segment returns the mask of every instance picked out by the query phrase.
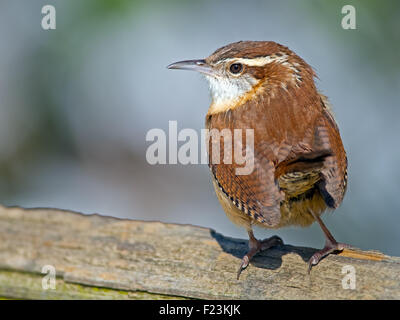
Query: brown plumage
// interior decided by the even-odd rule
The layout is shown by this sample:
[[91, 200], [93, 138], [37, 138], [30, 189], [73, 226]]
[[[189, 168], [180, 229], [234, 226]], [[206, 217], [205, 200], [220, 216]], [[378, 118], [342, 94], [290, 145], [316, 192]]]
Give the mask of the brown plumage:
[[[224, 140], [222, 136], [216, 140], [210, 139], [209, 150], [209, 163], [217, 196], [229, 218], [235, 223], [246, 228], [250, 238], [250, 251], [243, 259], [238, 274], [247, 266], [251, 257], [259, 251], [280, 243], [280, 239], [275, 237], [262, 241], [255, 240], [251, 226], [256, 225], [268, 228], [278, 228], [290, 225], [307, 226], [317, 220], [320, 224], [327, 238], [325, 248], [317, 253], [310, 259], [309, 268], [326, 255], [334, 251], [343, 249], [346, 245], [337, 243], [318, 217], [328, 208], [336, 209], [342, 201], [346, 190], [347, 176], [347, 159], [337, 125], [328, 104], [327, 98], [317, 91], [314, 81], [315, 73], [307, 63], [286, 47], [274, 42], [263, 42], [245, 41], [231, 44], [221, 48], [204, 60], [191, 60], [170, 65], [170, 68], [191, 69], [205, 73], [209, 81], [213, 99], [206, 117], [206, 128], [219, 130], [250, 129], [254, 130], [253, 172], [246, 175], [237, 175], [235, 170], [244, 166], [237, 163], [224, 163]], [[219, 143], [221, 152], [218, 163], [213, 162], [212, 153], [213, 143]], [[233, 139], [233, 148], [239, 147], [238, 142]]]

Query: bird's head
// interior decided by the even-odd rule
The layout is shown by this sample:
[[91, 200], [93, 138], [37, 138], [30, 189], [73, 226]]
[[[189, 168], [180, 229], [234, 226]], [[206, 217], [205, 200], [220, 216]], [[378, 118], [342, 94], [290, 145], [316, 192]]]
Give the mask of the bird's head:
[[313, 80], [314, 72], [308, 64], [285, 46], [269, 41], [241, 41], [222, 47], [206, 58], [197, 60], [186, 60], [170, 64], [167, 68], [172, 69], [192, 70], [204, 74], [209, 82], [212, 101], [209, 113], [216, 113], [225, 111], [242, 105], [250, 99], [265, 98], [273, 99], [283, 92], [290, 93], [290, 90], [297, 90], [304, 86], [314, 85]]

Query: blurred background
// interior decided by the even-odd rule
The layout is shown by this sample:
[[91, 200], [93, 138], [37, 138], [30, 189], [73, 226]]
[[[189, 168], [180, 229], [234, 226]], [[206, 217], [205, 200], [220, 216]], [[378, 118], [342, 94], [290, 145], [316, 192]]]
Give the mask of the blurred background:
[[[52, 207], [127, 218], [199, 225], [211, 228], [227, 236], [247, 238], [245, 231], [233, 225], [225, 215], [214, 194], [207, 165], [149, 165], [146, 160], [146, 133], [153, 128], [168, 130], [168, 120], [178, 120], [178, 129], [192, 128], [200, 132], [210, 100], [206, 81], [195, 73], [166, 70], [166, 65], [179, 60], [205, 57], [221, 46], [239, 40], [272, 40], [288, 46], [308, 62], [318, 73], [317, 87], [330, 98], [348, 154], [349, 164], [349, 187], [343, 205], [332, 214], [326, 214], [324, 220], [338, 241], [346, 242], [364, 249], [376, 249], [392, 255], [400, 255], [400, 149], [400, 107], [400, 1], [231, 1], [206, 1], [58, 0], [0, 0], [0, 203], [7, 206]], [[324, 242], [323, 233], [316, 224], [307, 229], [289, 228], [276, 231], [286, 243], [321, 248]], [[41, 27], [41, 9], [47, 3], [56, 7], [56, 30], [45, 31]], [[342, 7], [347, 4], [355, 5], [357, 30], [345, 30], [341, 27]], [[255, 235], [261, 238], [272, 236], [272, 231], [258, 229]]]

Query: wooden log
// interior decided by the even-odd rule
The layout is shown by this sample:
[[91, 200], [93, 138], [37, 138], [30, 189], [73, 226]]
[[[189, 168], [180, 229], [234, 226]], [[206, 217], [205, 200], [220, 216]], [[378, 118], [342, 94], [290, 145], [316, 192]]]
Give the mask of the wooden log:
[[[316, 249], [284, 245], [258, 254], [242, 274], [240, 280], [236, 280], [236, 272], [241, 258], [247, 250], [247, 241], [225, 237], [210, 229], [188, 225], [181, 225], [120, 219], [96, 215], [88, 215], [53, 209], [26, 209], [0, 207], [0, 297], [35, 299], [148, 299], [187, 298], [214, 299], [400, 299], [400, 258], [387, 256], [381, 253], [372, 251], [346, 250], [339, 255], [331, 255], [315, 266], [309, 276], [307, 272], [307, 261]], [[42, 284], [43, 279], [42, 268], [49, 265], [56, 269], [56, 289], [43, 289]], [[344, 279], [346, 270], [355, 271], [355, 289], [345, 289], [347, 283]]]

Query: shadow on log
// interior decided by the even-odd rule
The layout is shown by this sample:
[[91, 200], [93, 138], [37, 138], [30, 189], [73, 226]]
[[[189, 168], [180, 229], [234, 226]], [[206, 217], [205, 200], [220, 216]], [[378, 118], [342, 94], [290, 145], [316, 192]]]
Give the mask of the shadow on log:
[[[330, 255], [314, 268], [309, 276], [307, 272], [307, 261], [316, 249], [283, 245], [258, 254], [242, 274], [240, 280], [236, 280], [236, 271], [242, 257], [247, 250], [247, 241], [225, 237], [210, 229], [188, 225], [181, 225], [120, 219], [96, 215], [88, 215], [53, 209], [28, 209], [0, 207], [0, 297], [35, 299], [183, 299], [191, 298], [208, 299], [400, 299], [400, 258], [387, 256], [375, 251], [345, 250], [339, 255]], [[44, 266], [54, 267], [56, 274], [56, 289], [42, 289], [43, 276], [42, 271]], [[353, 282], [355, 289], [347, 289], [349, 285], [349, 270], [354, 273]]]

